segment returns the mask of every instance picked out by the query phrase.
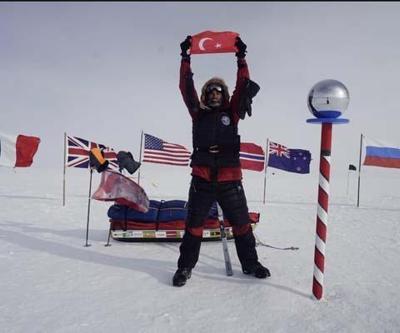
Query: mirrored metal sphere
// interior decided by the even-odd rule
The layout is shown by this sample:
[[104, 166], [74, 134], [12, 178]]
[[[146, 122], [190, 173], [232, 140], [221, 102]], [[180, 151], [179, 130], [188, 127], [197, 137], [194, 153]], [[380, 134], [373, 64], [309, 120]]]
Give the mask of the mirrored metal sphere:
[[310, 91], [308, 97], [308, 107], [310, 111], [315, 117], [320, 118], [336, 118], [340, 116], [347, 108], [350, 100], [349, 92], [345, 85], [339, 81], [331, 79], [327, 79], [319, 82], [314, 85]]

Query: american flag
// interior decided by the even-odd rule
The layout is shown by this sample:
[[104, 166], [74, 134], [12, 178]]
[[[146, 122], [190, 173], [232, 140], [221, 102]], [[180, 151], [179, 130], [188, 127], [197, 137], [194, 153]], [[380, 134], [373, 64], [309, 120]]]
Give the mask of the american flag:
[[240, 160], [241, 168], [256, 171], [264, 171], [264, 166], [265, 156], [262, 147], [252, 143], [240, 143]]
[[96, 148], [104, 149], [103, 151], [105, 159], [109, 161], [109, 168], [115, 170], [119, 170], [116, 153], [113, 149], [97, 143], [93, 142], [77, 137], [67, 136], [67, 161], [66, 166], [68, 167], [89, 168], [89, 154], [91, 149]]
[[163, 140], [148, 134], [144, 134], [145, 136], [145, 145], [144, 149], [143, 162], [156, 163], [173, 165], [186, 166], [188, 165], [191, 154], [184, 146], [177, 144], [170, 143], [163, 141]]

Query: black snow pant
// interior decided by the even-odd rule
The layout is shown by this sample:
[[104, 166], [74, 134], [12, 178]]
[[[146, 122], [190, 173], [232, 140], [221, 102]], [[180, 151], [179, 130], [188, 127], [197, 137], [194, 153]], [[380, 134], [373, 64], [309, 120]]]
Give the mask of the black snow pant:
[[[199, 177], [193, 176], [189, 192], [188, 209], [188, 213], [186, 221], [186, 230], [180, 248], [180, 256], [178, 260], [178, 268], [194, 268], [198, 260], [201, 246], [202, 237], [196, 236], [190, 233], [187, 229], [203, 226], [204, 222], [207, 217], [213, 203], [217, 201], [221, 207], [225, 217], [227, 218], [232, 226], [241, 226], [250, 223], [248, 212], [247, 202], [241, 181], [215, 182], [209, 182]], [[234, 235], [237, 254], [242, 267], [251, 267], [257, 263], [258, 259], [256, 248], [256, 242], [250, 224], [248, 230], [245, 234], [238, 236]]]

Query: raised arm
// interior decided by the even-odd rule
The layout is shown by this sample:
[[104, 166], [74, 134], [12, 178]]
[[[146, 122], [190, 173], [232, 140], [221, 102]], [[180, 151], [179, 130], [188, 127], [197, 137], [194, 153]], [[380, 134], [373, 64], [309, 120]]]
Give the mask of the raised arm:
[[179, 88], [181, 92], [184, 101], [192, 118], [195, 117], [198, 112], [200, 104], [199, 100], [198, 95], [195, 88], [193, 79], [193, 75], [190, 64], [190, 55], [187, 51], [191, 46], [191, 36], [187, 36], [187, 38], [180, 44], [181, 50], [181, 56], [182, 56], [180, 68], [180, 75]]
[[238, 36], [235, 45], [239, 51], [235, 54], [237, 58], [237, 67], [238, 65], [237, 73], [236, 86], [231, 98], [231, 108], [233, 115], [234, 121], [238, 122], [240, 118], [239, 115], [240, 100], [242, 96], [247, 80], [250, 79], [249, 69], [248, 68], [247, 63], [245, 59], [247, 46], [243, 42]]

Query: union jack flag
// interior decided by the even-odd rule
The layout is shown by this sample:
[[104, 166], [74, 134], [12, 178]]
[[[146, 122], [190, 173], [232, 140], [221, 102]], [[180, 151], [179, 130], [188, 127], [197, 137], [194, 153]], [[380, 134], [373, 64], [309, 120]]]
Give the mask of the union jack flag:
[[117, 155], [115, 151], [111, 148], [107, 147], [104, 145], [93, 142], [80, 138], [71, 136], [67, 136], [67, 160], [66, 167], [90, 168], [89, 158], [89, 154], [91, 149], [96, 148], [103, 149], [104, 158], [109, 161], [109, 168], [118, 171], [119, 169], [117, 159]]
[[290, 158], [290, 154], [289, 150], [286, 146], [272, 142], [269, 142], [269, 154], [271, 155], [275, 155], [279, 157], [283, 157]]

